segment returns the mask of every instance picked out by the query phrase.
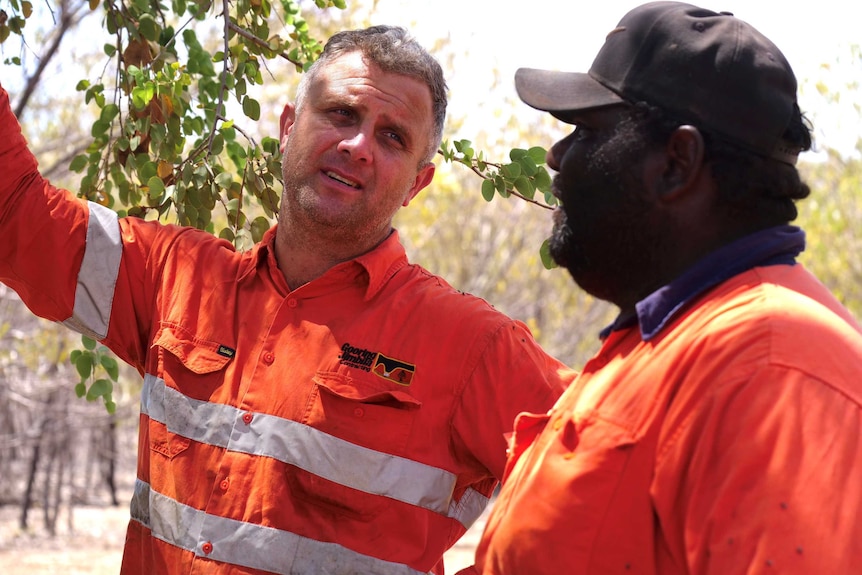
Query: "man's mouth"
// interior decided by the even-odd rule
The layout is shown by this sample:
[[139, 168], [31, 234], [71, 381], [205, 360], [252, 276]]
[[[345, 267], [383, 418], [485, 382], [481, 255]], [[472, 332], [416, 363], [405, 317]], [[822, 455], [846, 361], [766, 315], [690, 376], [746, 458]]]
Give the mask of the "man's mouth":
[[328, 177], [346, 185], [355, 189], [359, 189], [360, 185], [356, 182], [347, 179], [331, 171], [324, 172]]

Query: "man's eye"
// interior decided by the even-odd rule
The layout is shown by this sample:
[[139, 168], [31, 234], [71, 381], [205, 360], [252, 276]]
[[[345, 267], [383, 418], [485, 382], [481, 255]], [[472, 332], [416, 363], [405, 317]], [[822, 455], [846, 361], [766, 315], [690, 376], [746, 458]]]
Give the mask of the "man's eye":
[[399, 144], [403, 144], [403, 139], [398, 133], [394, 132], [384, 132], [384, 136], [388, 139], [392, 140], [394, 142]]

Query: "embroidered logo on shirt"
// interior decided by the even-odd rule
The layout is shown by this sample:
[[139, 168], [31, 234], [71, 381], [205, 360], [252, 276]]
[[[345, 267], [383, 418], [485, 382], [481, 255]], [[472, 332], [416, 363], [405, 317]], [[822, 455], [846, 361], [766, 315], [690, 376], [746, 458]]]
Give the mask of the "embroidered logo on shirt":
[[351, 346], [348, 342], [341, 347], [340, 363], [346, 365], [360, 369], [367, 372], [371, 372], [378, 376], [398, 384], [406, 386], [410, 385], [415, 371], [415, 365], [385, 356], [377, 352]]
[[415, 369], [415, 365], [409, 364], [383, 355], [378, 353], [373, 367], [372, 372], [383, 378], [405, 386], [410, 385]]

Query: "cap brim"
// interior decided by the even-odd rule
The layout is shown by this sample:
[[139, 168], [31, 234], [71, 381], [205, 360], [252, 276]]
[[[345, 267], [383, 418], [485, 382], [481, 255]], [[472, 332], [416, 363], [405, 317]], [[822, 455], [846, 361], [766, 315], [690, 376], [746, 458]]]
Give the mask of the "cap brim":
[[557, 118], [565, 122], [574, 123], [571, 116], [575, 112], [622, 103], [623, 99], [587, 74], [544, 70], [528, 68], [519, 68], [515, 74], [515, 84], [518, 95], [523, 102], [536, 109], [549, 112]]

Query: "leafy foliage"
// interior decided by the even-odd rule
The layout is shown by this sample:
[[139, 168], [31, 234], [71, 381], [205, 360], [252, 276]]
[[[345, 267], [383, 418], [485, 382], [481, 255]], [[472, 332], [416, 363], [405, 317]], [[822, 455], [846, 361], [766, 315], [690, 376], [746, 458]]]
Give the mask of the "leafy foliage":
[[[75, 386], [75, 392], [78, 397], [84, 397], [89, 401], [95, 401], [101, 397], [108, 412], [113, 414], [116, 410], [116, 405], [113, 400], [114, 387], [119, 377], [119, 364], [107, 348], [88, 337], [82, 336], [83, 349], [73, 350], [70, 354], [70, 361], [75, 367], [80, 378], [80, 382]], [[98, 374], [104, 372], [107, 377], [99, 377]]]
[[862, 231], [862, 161], [858, 158], [843, 158], [835, 152], [829, 152], [827, 162], [805, 165], [802, 172], [812, 189], [812, 196], [799, 204], [800, 213], [799, 222], [806, 232], [808, 246], [801, 259], [815, 274], [857, 318], [862, 318]]
[[[285, 58], [299, 70], [309, 67], [323, 47], [310, 33], [297, 1], [281, 0], [277, 7], [281, 23], [292, 31], [286, 39], [270, 31], [276, 8], [270, 0], [226, 0], [219, 5], [207, 0], [173, 0], [169, 6], [149, 0], [103, 0], [104, 28], [113, 39], [102, 48], [115, 70], [110, 82], [83, 80], [76, 85], [86, 104], [97, 107], [98, 118], [92, 127], [92, 145], [72, 160], [70, 168], [82, 175], [78, 195], [116, 210], [121, 215], [165, 218], [210, 231], [244, 249], [259, 240], [278, 208], [279, 194], [276, 189], [280, 173], [278, 141], [268, 137], [257, 143], [227, 116], [228, 103], [235, 102], [246, 117], [256, 122], [260, 116], [260, 103], [248, 93], [251, 86], [263, 84], [262, 68], [268, 59]], [[10, 1], [11, 13], [0, 27], [0, 39], [20, 33], [33, 10], [29, 2]], [[206, 29], [214, 15], [223, 19], [222, 44], [218, 51], [206, 48], [197, 33], [195, 23]], [[315, 0], [316, 8], [345, 8], [344, 0]], [[261, 207], [264, 215], [255, 217], [246, 210], [252, 199]], [[99, 9], [99, 2], [90, 0], [90, 9]], [[224, 216], [219, 219], [214, 212], [218, 207]]]
[[[558, 204], [558, 200], [551, 192], [551, 178], [545, 166], [546, 149], [537, 146], [527, 149], [515, 148], [510, 151], [509, 156], [511, 161], [507, 163], [495, 163], [484, 160], [484, 152], [476, 153], [470, 140], [455, 140], [451, 145], [445, 140], [439, 153], [448, 162], [462, 164], [474, 172], [482, 178], [481, 194], [488, 203], [498, 196], [505, 198], [516, 197], [541, 207], [549, 209]], [[553, 269], [556, 265], [550, 257], [547, 238], [542, 244], [539, 252], [545, 269]], [[537, 191], [542, 195], [543, 201], [536, 200]]]

